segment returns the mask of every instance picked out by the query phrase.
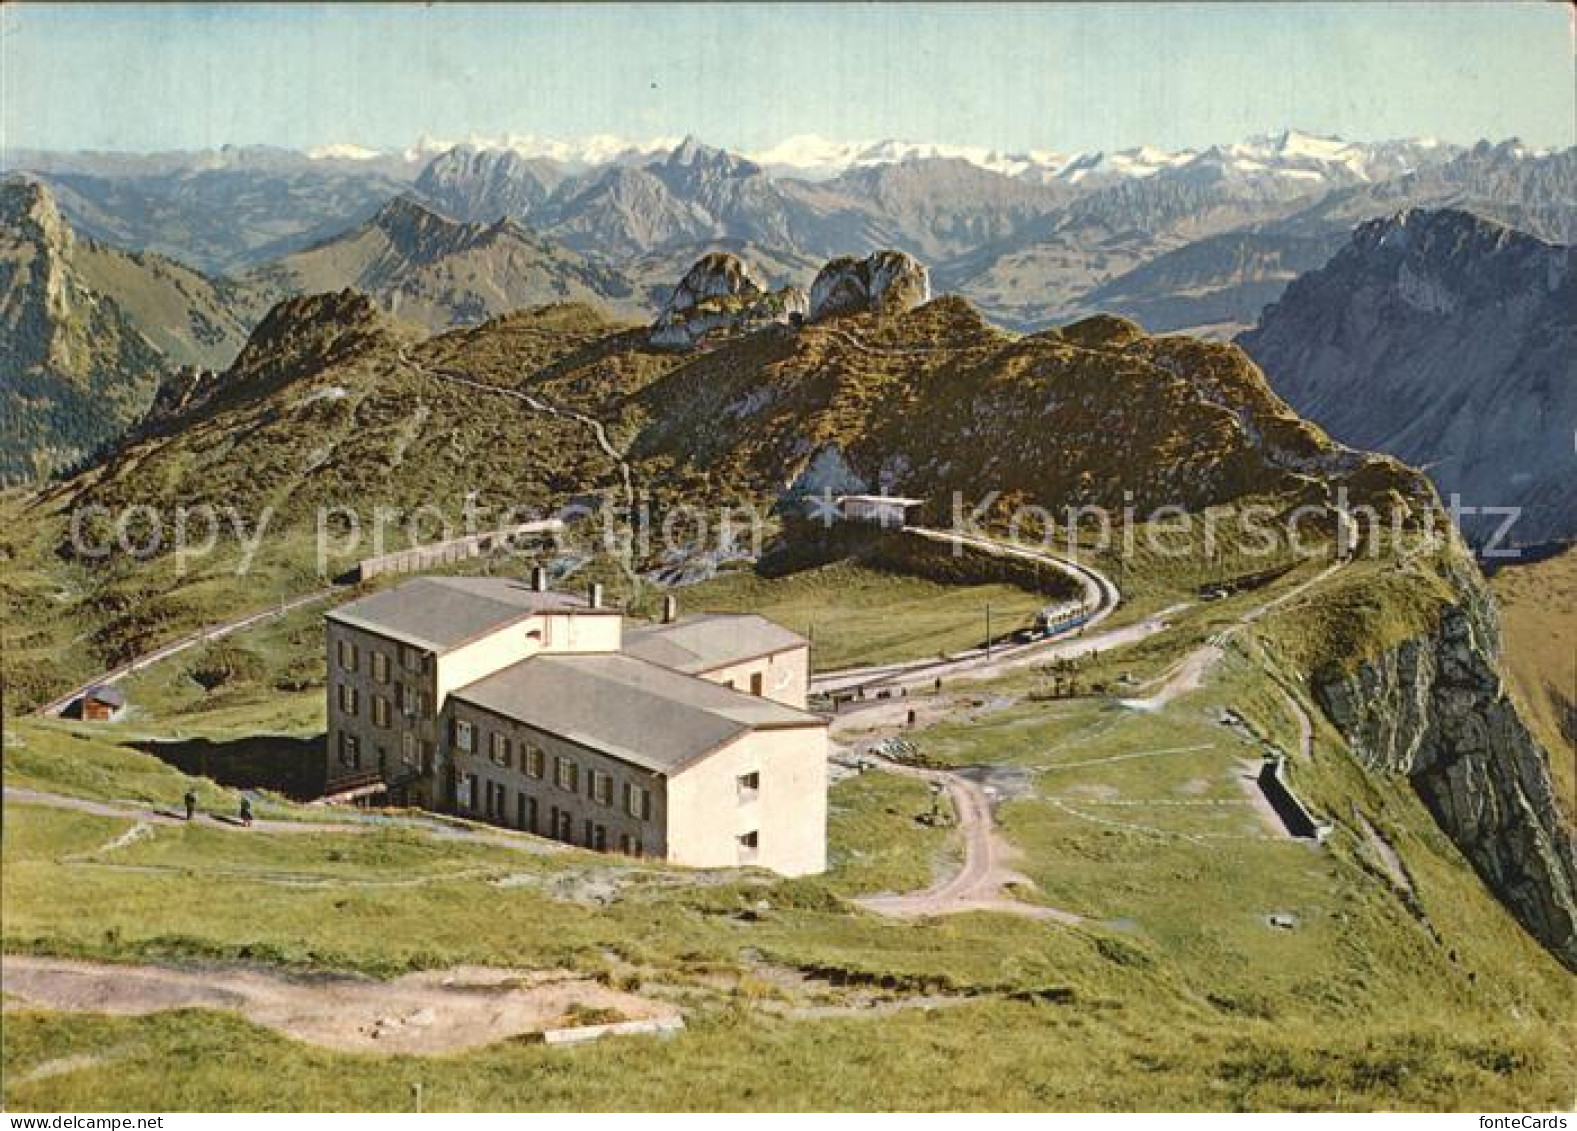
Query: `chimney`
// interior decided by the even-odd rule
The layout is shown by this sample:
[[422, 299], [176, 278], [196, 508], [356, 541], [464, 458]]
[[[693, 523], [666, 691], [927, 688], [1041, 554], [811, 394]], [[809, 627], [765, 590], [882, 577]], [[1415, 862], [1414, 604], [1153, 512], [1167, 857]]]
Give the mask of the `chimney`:
[[603, 586], [599, 583], [590, 583], [588, 591], [588, 607], [594, 609], [601, 609], [603, 601]]
[[536, 592], [541, 593], [547, 591], [547, 577], [545, 568], [541, 566], [534, 566], [531, 571], [530, 579], [531, 589]]
[[662, 624], [673, 624], [678, 618], [678, 599], [676, 595], [670, 594], [664, 596], [662, 610]]

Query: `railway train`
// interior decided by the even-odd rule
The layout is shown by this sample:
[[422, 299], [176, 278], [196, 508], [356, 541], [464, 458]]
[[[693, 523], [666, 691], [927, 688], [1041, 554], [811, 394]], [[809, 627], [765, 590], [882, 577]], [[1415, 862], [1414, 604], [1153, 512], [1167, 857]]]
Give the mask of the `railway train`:
[[1032, 638], [1038, 639], [1068, 631], [1081, 626], [1088, 621], [1094, 611], [1093, 607], [1083, 600], [1074, 600], [1046, 606], [1037, 613], [1032, 631]]

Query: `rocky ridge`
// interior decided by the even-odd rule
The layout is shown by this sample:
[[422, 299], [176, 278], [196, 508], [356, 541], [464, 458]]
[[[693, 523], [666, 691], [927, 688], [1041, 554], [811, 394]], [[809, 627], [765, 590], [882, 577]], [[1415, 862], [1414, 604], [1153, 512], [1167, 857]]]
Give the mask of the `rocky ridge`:
[[1547, 757], [1519, 717], [1499, 672], [1499, 632], [1492, 599], [1472, 562], [1462, 561], [1449, 574], [1455, 598], [1441, 610], [1437, 624], [1349, 670], [1332, 669], [1312, 675], [1316, 697], [1359, 759], [1376, 771], [1406, 776], [1459, 849], [1527, 929], [1567, 965], [1577, 971], [1577, 848], [1554, 802]]

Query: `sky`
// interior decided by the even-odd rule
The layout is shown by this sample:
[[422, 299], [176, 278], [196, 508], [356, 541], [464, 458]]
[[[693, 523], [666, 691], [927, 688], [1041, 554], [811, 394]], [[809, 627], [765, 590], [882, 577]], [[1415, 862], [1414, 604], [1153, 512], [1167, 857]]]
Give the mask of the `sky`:
[[905, 139], [1017, 151], [1198, 147], [1292, 127], [1359, 140], [1425, 135], [1460, 142], [1517, 136], [1534, 147], [1577, 145], [1573, 10], [1562, 3], [1025, 4], [383, 5], [60, 5], [24, 2], [0, 7], [0, 144], [9, 147], [153, 151], [256, 143], [302, 148], [336, 142], [394, 149], [427, 138], [532, 134], [564, 139], [604, 133], [635, 139], [693, 134], [710, 143], [750, 152], [804, 132], [839, 140]]

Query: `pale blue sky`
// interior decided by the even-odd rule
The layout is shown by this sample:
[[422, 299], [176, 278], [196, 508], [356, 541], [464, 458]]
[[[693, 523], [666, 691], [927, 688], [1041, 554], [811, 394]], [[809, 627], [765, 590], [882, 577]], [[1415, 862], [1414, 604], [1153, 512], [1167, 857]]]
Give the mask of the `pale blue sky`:
[[306, 6], [60, 6], [24, 3], [0, 8], [0, 124], [6, 146], [140, 150], [205, 147], [225, 143], [406, 145], [417, 138], [530, 133], [563, 138], [606, 132], [634, 138], [693, 133], [714, 144], [753, 150], [801, 132], [842, 140], [893, 137], [1015, 150], [1198, 146], [1292, 126], [1361, 140], [1426, 134], [1460, 142], [1516, 135], [1539, 147], [1576, 144], [1572, 17], [1564, 4], [965, 5]]

